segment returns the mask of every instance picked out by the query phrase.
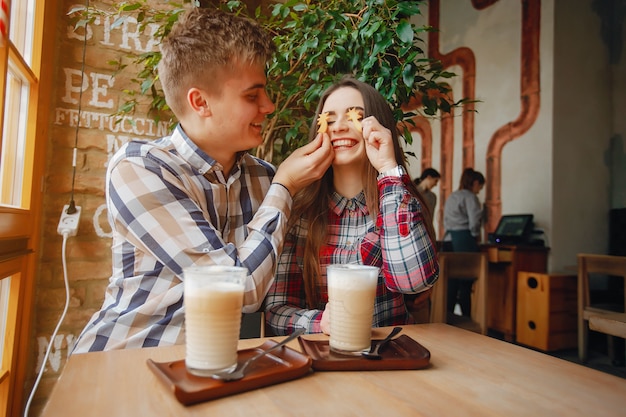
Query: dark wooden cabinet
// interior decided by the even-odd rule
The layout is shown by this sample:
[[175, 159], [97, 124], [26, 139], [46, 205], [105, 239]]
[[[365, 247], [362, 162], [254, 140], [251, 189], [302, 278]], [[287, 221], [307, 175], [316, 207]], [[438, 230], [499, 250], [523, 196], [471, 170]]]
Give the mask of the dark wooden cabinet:
[[547, 260], [549, 248], [534, 246], [510, 245], [482, 245], [481, 250], [487, 253], [489, 266], [488, 270], [487, 313], [487, 328], [503, 334], [504, 339], [511, 342], [515, 341], [516, 321], [517, 282], [518, 271], [532, 272], [547, 272]]

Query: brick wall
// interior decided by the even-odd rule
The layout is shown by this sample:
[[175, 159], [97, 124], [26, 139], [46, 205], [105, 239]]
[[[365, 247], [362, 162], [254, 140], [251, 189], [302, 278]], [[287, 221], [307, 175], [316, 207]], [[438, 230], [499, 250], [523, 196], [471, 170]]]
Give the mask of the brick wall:
[[[110, 30], [111, 20], [99, 19], [88, 28], [85, 52], [84, 76], [81, 83], [84, 30], [74, 31], [67, 12], [74, 7], [85, 2], [60, 1], [59, 22], [56, 33], [57, 61], [49, 64], [49, 70], [55, 73], [55, 91], [50, 110], [50, 143], [46, 169], [42, 242], [40, 264], [37, 276], [36, 309], [29, 380], [25, 400], [41, 366], [48, 344], [53, 343], [50, 355], [44, 366], [43, 376], [31, 407], [31, 416], [39, 414], [66, 361], [75, 340], [90, 318], [101, 306], [111, 269], [110, 248], [110, 229], [106, 217], [104, 186], [107, 161], [120, 145], [132, 138], [154, 139], [167, 133], [166, 122], [159, 124], [139, 113], [119, 124], [110, 116], [125, 98], [123, 88], [134, 88], [129, 80], [130, 72], [114, 75], [114, 69], [108, 62], [128, 53], [140, 53], [152, 46], [150, 36], [137, 34], [136, 27], [132, 22]], [[68, 238], [66, 254], [70, 294], [69, 309], [56, 337], [51, 343], [50, 338], [62, 313], [66, 300], [62, 259], [62, 238], [56, 231], [62, 208], [71, 200], [72, 182], [74, 186], [74, 201], [82, 210], [77, 236]], [[75, 143], [77, 148], [76, 173], [73, 181], [72, 160]], [[108, 4], [91, 2], [91, 6], [109, 10]], [[80, 127], [77, 131], [80, 103]]]

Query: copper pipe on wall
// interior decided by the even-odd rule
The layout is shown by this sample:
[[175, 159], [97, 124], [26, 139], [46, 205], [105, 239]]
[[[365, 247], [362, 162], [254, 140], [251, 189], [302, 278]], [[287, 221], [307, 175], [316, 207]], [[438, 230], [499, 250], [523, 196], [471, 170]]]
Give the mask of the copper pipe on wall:
[[[439, 221], [435, 226], [438, 232], [438, 236], [443, 236], [444, 231], [443, 226], [443, 210], [446, 198], [451, 193], [452, 187], [453, 153], [442, 153], [440, 157], [440, 167], [439, 171], [441, 175], [439, 183], [440, 191], [440, 197], [437, 205], [438, 217]], [[409, 125], [409, 131], [420, 134], [422, 140], [422, 152], [421, 171], [432, 166], [432, 130], [429, 119], [419, 115], [412, 118], [414, 125]], [[441, 119], [441, 127], [442, 147], [453, 147], [454, 139], [453, 114], [445, 114]]]
[[411, 118], [412, 124], [408, 123], [406, 124], [410, 132], [419, 134], [421, 138], [421, 155], [420, 172], [427, 168], [432, 167], [432, 128], [428, 119], [422, 116], [415, 116]]
[[[453, 186], [454, 148], [454, 123], [453, 114], [443, 114], [441, 121], [441, 146], [442, 150], [440, 156], [440, 197], [438, 207], [439, 217], [438, 232], [438, 236], [443, 237], [444, 231], [443, 221], [444, 213], [444, 209], [447, 198], [453, 190]], [[450, 152], [444, 152], [445, 148], [451, 150]]]
[[[474, 117], [475, 83], [476, 71], [475, 58], [472, 50], [466, 47], [457, 48], [447, 54], [442, 54], [439, 50], [439, 31], [431, 31], [429, 35], [428, 51], [431, 58], [439, 60], [445, 68], [455, 65], [459, 66], [463, 69], [462, 80], [462, 96], [470, 101], [462, 105], [462, 167], [474, 167], [475, 160], [474, 129], [475, 124]], [[453, 114], [447, 114], [442, 117], [441, 124], [441, 142], [440, 171], [441, 175], [440, 184], [440, 197], [438, 207], [439, 216], [438, 233], [442, 237], [444, 233], [443, 220], [443, 212], [447, 198], [453, 190], [454, 144], [454, 137]], [[437, 29], [439, 28], [440, 14], [440, 0], [429, 0], [428, 19], [429, 25]], [[451, 92], [449, 97], [453, 100]]]
[[[537, 117], [540, 105], [539, 58], [540, 12], [541, 4], [540, 0], [522, 0], [521, 90], [521, 111], [517, 119], [503, 126], [496, 131], [489, 142], [486, 160], [486, 199], [487, 221], [484, 228], [488, 233], [494, 231], [502, 213], [501, 191], [502, 173], [501, 161], [503, 148], [506, 143], [523, 135], [534, 123]], [[452, 65], [459, 65], [463, 70], [463, 97], [475, 100], [475, 59], [472, 51], [464, 46], [444, 55], [439, 52], [439, 32], [430, 32], [429, 37], [429, 54], [432, 58], [439, 59], [446, 68]], [[474, 113], [470, 111], [463, 111], [463, 168], [474, 166]], [[429, 0], [429, 25], [439, 29], [440, 9], [440, 0]], [[479, 11], [495, 4], [499, 0], [472, 0], [472, 5]], [[446, 140], [442, 140], [442, 156], [453, 152], [453, 146], [446, 145]], [[463, 110], [474, 110], [474, 103], [468, 103]], [[447, 195], [442, 187], [442, 207]]]
[[520, 137], [533, 125], [537, 118], [540, 106], [540, 59], [539, 55], [540, 27], [540, 14], [541, 4], [540, 0], [522, 0], [521, 81], [520, 103], [521, 107], [519, 116], [513, 121], [499, 128], [492, 137], [488, 145], [486, 164], [486, 199], [485, 204], [487, 212], [487, 221], [484, 229], [489, 233], [494, 231], [502, 213], [501, 191], [502, 165], [502, 151], [505, 144]]
[[[471, 101], [475, 100], [475, 87], [476, 69], [475, 58], [472, 50], [466, 47], [457, 48], [445, 55], [440, 53], [439, 38], [439, 31], [433, 31], [429, 33], [429, 42], [428, 49], [430, 57], [441, 61], [444, 68], [456, 65], [462, 68], [463, 72], [462, 77], [462, 96], [470, 101], [462, 105], [462, 141], [463, 145], [462, 158], [462, 164], [463, 168], [470, 167], [474, 167], [475, 159], [474, 127], [475, 125], [474, 116], [475, 104]], [[429, 25], [435, 28], [439, 28], [440, 12], [440, 0], [429, 0]], [[442, 155], [446, 153], [453, 152], [453, 146], [449, 148], [442, 147]]]

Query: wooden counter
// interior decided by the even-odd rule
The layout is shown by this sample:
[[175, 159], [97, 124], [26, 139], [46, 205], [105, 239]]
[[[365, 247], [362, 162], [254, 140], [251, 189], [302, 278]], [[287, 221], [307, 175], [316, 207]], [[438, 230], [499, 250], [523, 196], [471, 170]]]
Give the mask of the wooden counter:
[[548, 248], [536, 246], [508, 245], [482, 245], [481, 250], [486, 252], [488, 256], [489, 271], [488, 272], [487, 327], [503, 334], [506, 341], [515, 341], [516, 321], [517, 277], [519, 271], [536, 272], [546, 272], [547, 266]]

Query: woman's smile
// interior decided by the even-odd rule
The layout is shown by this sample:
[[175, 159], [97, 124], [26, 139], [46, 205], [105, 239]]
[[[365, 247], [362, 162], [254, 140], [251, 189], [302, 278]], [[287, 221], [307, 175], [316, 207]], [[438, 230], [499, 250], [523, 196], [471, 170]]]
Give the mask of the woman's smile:
[[332, 140], [332, 144], [333, 148], [337, 149], [338, 148], [350, 148], [355, 146], [359, 143], [356, 140], [347, 138], [342, 138], [338, 139]]

